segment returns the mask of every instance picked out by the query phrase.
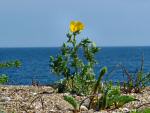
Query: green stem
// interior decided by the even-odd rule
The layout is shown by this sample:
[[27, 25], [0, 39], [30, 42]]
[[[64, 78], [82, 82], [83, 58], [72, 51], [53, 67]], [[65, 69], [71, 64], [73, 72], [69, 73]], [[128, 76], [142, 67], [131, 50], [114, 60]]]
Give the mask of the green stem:
[[73, 46], [75, 49], [76, 45], [76, 34], [73, 34]]
[[[73, 58], [74, 63], [75, 61], [76, 56], [77, 58], [76, 47], [76, 35], [77, 34], [73, 33], [73, 37], [72, 41], [73, 47], [73, 54], [74, 52]], [[74, 86], [74, 79], [75, 75], [73, 75], [72, 80], [72, 89]], [[74, 69], [75, 67], [75, 74], [77, 74], [77, 67], [75, 65]]]

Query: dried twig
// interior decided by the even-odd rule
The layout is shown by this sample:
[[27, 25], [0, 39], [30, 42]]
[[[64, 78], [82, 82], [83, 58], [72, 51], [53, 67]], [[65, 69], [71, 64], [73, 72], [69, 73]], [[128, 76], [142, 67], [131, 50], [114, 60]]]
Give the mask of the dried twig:
[[34, 102], [38, 99], [42, 97], [40, 96], [38, 96], [32, 100], [31, 103], [32, 105], [33, 103]]
[[140, 105], [137, 107], [135, 108], [138, 109], [142, 107], [150, 104], [150, 101], [149, 103], [145, 103]]
[[[80, 102], [79, 108], [79, 110], [81, 106], [84, 102], [86, 100], [89, 98], [96, 96], [98, 96], [98, 94], [94, 94], [96, 95], [91, 95], [87, 97]], [[91, 100], [90, 99], [90, 101], [91, 101]]]
[[40, 99], [42, 106], [43, 111], [44, 109], [44, 100], [40, 95]]

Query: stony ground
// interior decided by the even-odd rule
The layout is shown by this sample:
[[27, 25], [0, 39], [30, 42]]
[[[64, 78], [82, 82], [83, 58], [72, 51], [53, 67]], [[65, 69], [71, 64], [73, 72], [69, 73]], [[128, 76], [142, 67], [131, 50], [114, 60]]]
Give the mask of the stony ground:
[[[4, 86], [0, 86], [0, 110], [5, 112], [6, 113], [72, 113], [72, 106], [65, 101], [64, 102], [63, 96], [67, 94], [61, 94], [55, 93], [54, 89], [50, 87], [44, 86]], [[130, 110], [138, 108], [141, 109], [145, 107], [150, 107], [150, 88], [148, 87], [140, 94], [131, 94], [129, 95], [133, 95], [135, 98], [141, 100], [129, 103], [125, 105], [121, 108], [112, 110], [105, 111], [101, 111], [101, 113], [112, 113], [118, 112], [116, 113], [125, 112], [129, 112]], [[91, 113], [95, 112], [93, 110], [87, 111], [83, 107], [83, 113]], [[84, 97], [82, 97], [75, 97], [80, 99]]]

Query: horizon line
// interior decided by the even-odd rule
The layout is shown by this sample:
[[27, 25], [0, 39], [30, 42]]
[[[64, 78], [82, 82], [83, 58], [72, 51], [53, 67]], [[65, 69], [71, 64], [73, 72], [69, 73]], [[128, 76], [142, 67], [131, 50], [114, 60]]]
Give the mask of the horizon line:
[[[25, 47], [21, 46], [12, 47], [14, 46], [10, 47], [12, 46], [8, 47], [0, 47], [1, 48], [60, 48], [62, 46], [23, 46]], [[150, 47], [150, 45], [131, 45], [127, 46], [96, 46], [98, 47], [102, 47], [100, 48], [105, 47]]]

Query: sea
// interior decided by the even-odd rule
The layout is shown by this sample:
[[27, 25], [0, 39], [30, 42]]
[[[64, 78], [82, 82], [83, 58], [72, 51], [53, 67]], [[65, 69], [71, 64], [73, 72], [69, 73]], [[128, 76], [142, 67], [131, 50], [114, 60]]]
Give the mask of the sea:
[[[63, 76], [53, 74], [49, 66], [50, 56], [57, 56], [60, 52], [60, 48], [58, 47], [50, 47], [48, 48], [0, 48], [0, 63], [9, 61], [20, 60], [22, 64], [23, 65], [19, 68], [0, 68], [0, 75], [3, 74], [7, 74], [9, 78], [8, 82], [5, 84], [12, 85], [31, 85], [33, 81], [35, 81], [42, 85], [45, 85], [52, 84], [61, 79], [63, 79]], [[120, 64], [124, 65], [128, 70], [130, 72], [136, 72], [140, 67], [141, 63], [142, 55], [144, 56], [144, 72], [146, 73], [150, 72], [150, 47], [101, 47], [100, 51], [96, 54], [95, 58], [97, 59], [98, 65], [97, 63], [94, 69], [96, 74], [95, 76], [98, 77], [100, 70], [103, 66], [107, 66], [108, 70], [107, 74], [104, 76], [103, 80], [121, 81], [125, 79], [124, 77], [125, 77], [122, 70], [119, 65]]]

